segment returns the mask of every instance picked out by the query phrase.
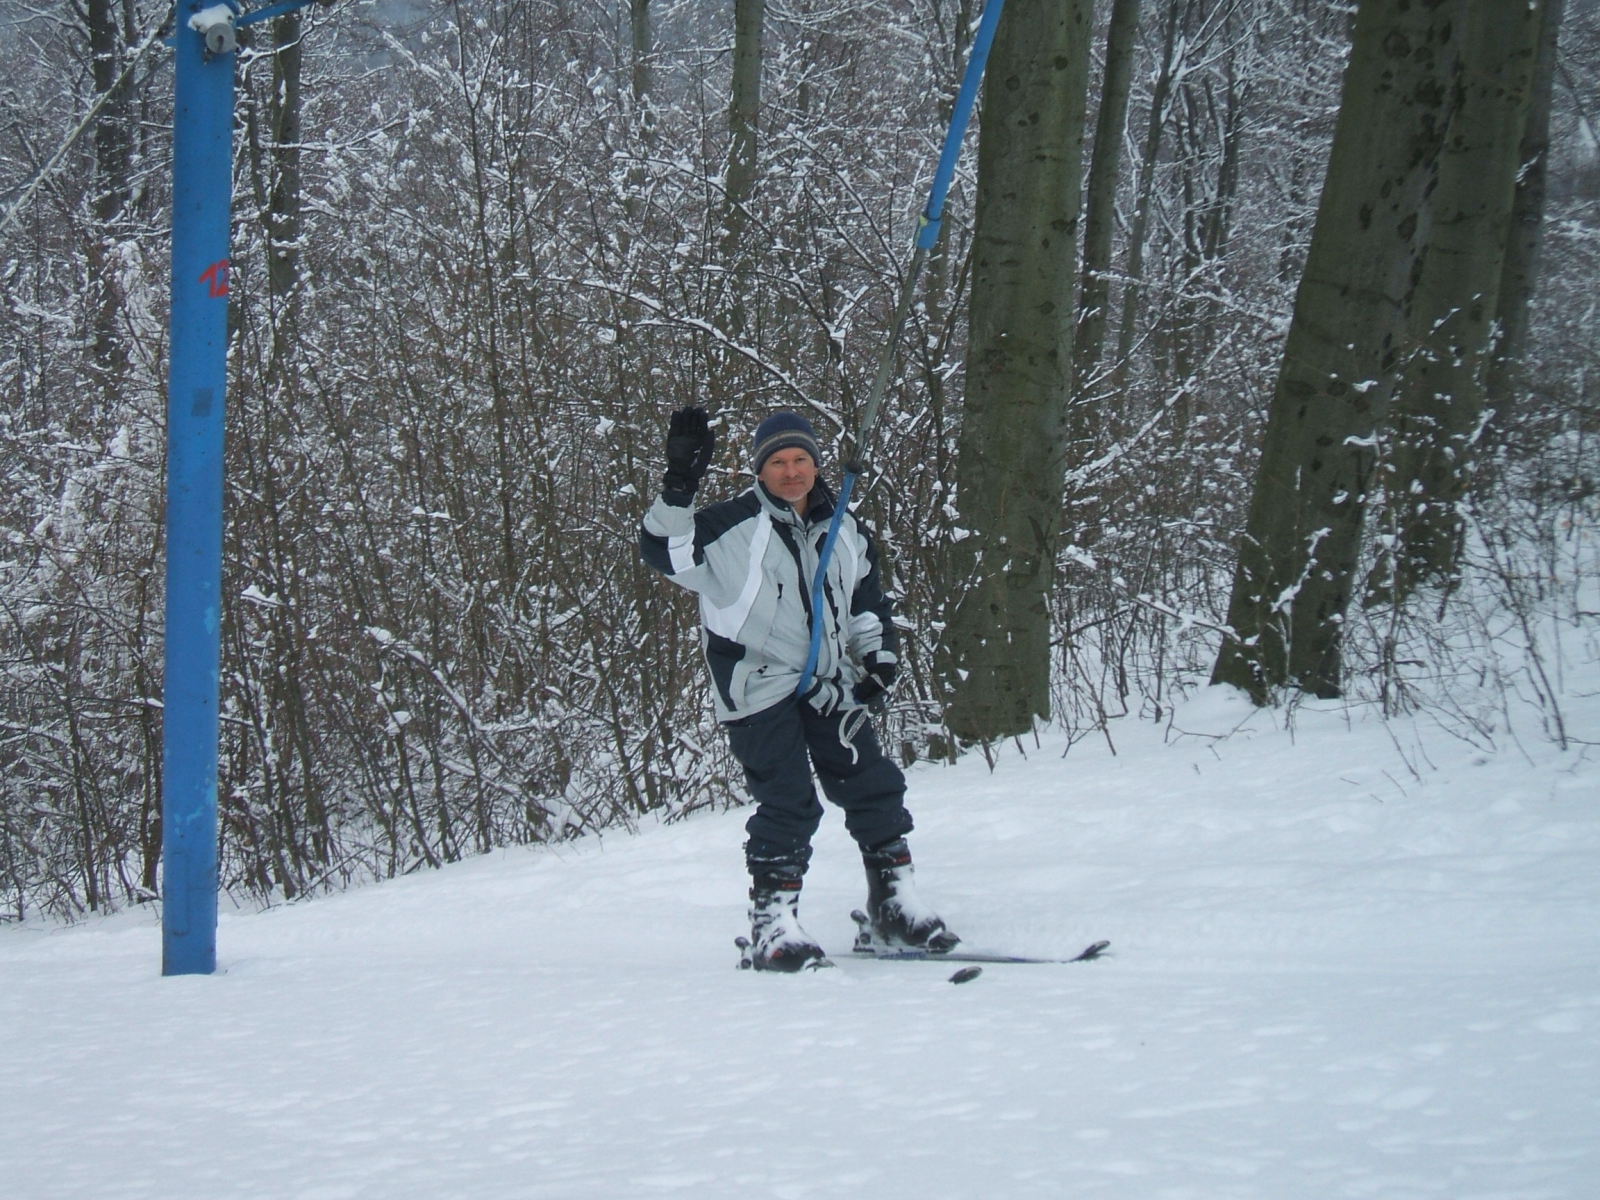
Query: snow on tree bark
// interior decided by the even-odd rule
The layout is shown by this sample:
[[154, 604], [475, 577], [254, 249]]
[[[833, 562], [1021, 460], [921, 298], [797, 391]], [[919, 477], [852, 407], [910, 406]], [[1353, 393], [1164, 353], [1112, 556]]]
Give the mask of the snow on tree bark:
[[1464, 35], [1459, 4], [1417, 5], [1364, 0], [1358, 11], [1329, 167], [1271, 405], [1226, 622], [1237, 635], [1224, 643], [1213, 671], [1213, 682], [1238, 685], [1264, 704], [1272, 688], [1288, 685], [1325, 698], [1341, 694], [1343, 632], [1375, 459], [1404, 350], [1406, 320], [1428, 219], [1427, 194], [1439, 184], [1439, 154], [1454, 108], [1447, 82], [1455, 72]]

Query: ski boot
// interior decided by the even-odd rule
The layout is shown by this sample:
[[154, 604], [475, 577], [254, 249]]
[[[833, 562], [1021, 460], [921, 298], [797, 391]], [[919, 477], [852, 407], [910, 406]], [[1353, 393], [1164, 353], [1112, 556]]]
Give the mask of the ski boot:
[[742, 952], [740, 968], [791, 973], [803, 970], [831, 966], [822, 949], [803, 929], [798, 920], [798, 901], [801, 885], [799, 870], [795, 868], [780, 868], [772, 873], [753, 876], [750, 894], [751, 937], [735, 939]]
[[916, 894], [911, 854], [904, 838], [897, 839], [862, 854], [869, 885], [866, 909], [852, 914], [860, 929], [854, 947], [855, 952], [870, 954], [891, 954], [898, 950], [914, 949], [934, 954], [948, 953], [961, 941], [933, 911], [922, 904]]

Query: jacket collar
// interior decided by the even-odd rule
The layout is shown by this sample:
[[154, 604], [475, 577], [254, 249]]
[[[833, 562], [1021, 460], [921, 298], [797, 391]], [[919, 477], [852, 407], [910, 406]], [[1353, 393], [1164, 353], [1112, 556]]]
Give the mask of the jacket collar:
[[806, 516], [802, 519], [790, 503], [772, 494], [759, 479], [755, 481], [753, 488], [761, 504], [776, 520], [798, 526], [811, 525], [830, 520], [834, 512], [835, 496], [820, 476], [810, 493]]

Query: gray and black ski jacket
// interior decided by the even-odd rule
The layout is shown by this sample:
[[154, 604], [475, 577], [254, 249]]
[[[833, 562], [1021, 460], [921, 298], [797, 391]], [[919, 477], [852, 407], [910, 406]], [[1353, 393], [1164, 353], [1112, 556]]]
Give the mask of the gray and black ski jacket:
[[[692, 497], [668, 490], [656, 499], [642, 520], [640, 547], [645, 562], [699, 596], [702, 650], [712, 676], [718, 720], [731, 721], [762, 711], [795, 692], [809, 653], [812, 615], [811, 585], [835, 504], [831, 492], [819, 481], [811, 494], [805, 519], [758, 482], [738, 497], [695, 511]], [[868, 655], [894, 656], [898, 646], [891, 605], [882, 588], [876, 546], [854, 515], [846, 512], [828, 569], [822, 607], [823, 637], [814, 679], [835, 684], [848, 705]]]

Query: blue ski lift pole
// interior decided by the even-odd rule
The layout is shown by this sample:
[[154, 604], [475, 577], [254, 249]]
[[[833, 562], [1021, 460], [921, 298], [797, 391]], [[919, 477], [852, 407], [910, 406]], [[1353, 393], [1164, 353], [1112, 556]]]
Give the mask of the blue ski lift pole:
[[292, 0], [245, 17], [237, 0], [179, 0], [172, 43], [176, 51], [167, 454], [167, 536], [162, 805], [163, 865], [163, 975], [209, 974], [215, 971], [218, 881], [218, 766], [223, 468], [235, 71], [238, 27], [304, 6], [312, 0]]
[[800, 696], [809, 690], [820, 657], [823, 623], [821, 619], [825, 576], [857, 478], [865, 471], [864, 455], [892, 374], [897, 350], [927, 255], [937, 242], [947, 198], [1005, 0], [990, 0], [980, 19], [925, 208], [920, 216], [913, 253], [891, 323], [890, 334], [882, 349], [859, 427], [854, 437], [833, 516], [820, 555], [812, 586], [812, 628], [808, 658], [795, 693]]
[[163, 732], [163, 975], [208, 974], [215, 970], [218, 878], [217, 766], [218, 762], [223, 421], [225, 408], [232, 138], [237, 5], [227, 3], [202, 6], [181, 3], [176, 24], [173, 210], [168, 421], [166, 612]]

